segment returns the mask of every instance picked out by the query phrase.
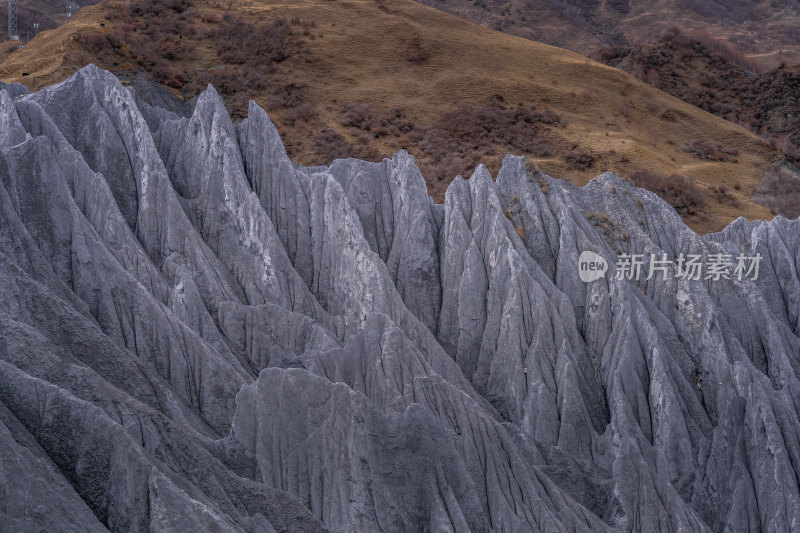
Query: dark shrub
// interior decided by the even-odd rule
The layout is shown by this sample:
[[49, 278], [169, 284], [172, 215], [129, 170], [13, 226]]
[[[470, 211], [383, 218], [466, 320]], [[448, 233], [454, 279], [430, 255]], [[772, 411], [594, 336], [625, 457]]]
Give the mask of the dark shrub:
[[630, 180], [638, 187], [645, 188], [655, 193], [668, 203], [682, 216], [692, 216], [701, 215], [705, 201], [702, 193], [693, 180], [681, 175], [673, 174], [668, 176], [651, 170], [641, 169], [631, 175]]
[[109, 46], [109, 42], [105, 34], [98, 32], [93, 32], [86, 37], [86, 41], [88, 46], [90, 50], [97, 52], [103, 50]]
[[314, 105], [309, 102], [305, 102], [295, 107], [290, 108], [282, 115], [282, 123], [288, 126], [293, 126], [299, 122], [307, 122], [316, 116], [316, 109]]
[[570, 168], [577, 170], [589, 170], [593, 168], [596, 162], [596, 158], [594, 154], [586, 151], [573, 151], [564, 153], [563, 158]]
[[559, 117], [552, 111], [541, 112], [532, 107], [507, 107], [502, 101], [481, 107], [465, 105], [445, 114], [433, 124], [424, 137], [422, 149], [436, 158], [442, 158], [447, 154], [463, 149], [484, 150], [494, 144], [514, 148], [522, 152], [549, 151], [549, 147], [544, 147], [544, 141], [536, 138], [540, 132], [538, 124], [554, 124], [559, 122]]
[[[271, 107], [277, 107], [292, 108], [297, 107], [304, 103], [303, 91], [306, 87], [293, 83], [286, 84], [284, 83], [277, 83], [273, 78], [272, 83], [269, 87], [269, 99]], [[255, 83], [266, 83], [267, 78], [254, 72], [248, 79], [256, 80]]]
[[376, 149], [372, 146], [371, 141], [368, 137], [364, 136], [358, 139], [358, 144], [354, 144], [347, 142], [345, 138], [333, 130], [325, 128], [316, 137], [313, 142], [313, 148], [317, 155], [317, 159], [320, 164], [328, 164], [335, 159], [349, 157], [367, 160], [378, 160], [380, 157]]
[[340, 124], [343, 126], [350, 126], [368, 131], [373, 127], [373, 120], [371, 110], [367, 105], [360, 103], [351, 103], [343, 105], [342, 112], [340, 119]]
[[711, 141], [704, 141], [694, 140], [684, 145], [683, 150], [699, 158], [715, 161], [729, 161], [738, 155], [738, 151], [731, 149], [727, 149]]
[[180, 39], [173, 35], [165, 35], [158, 40], [157, 45], [161, 53], [162, 57], [168, 60], [176, 60], [183, 59], [186, 55], [187, 50], [182, 39]]
[[716, 201], [723, 204], [728, 204], [736, 207], [740, 207], [740, 203], [736, 197], [731, 193], [729, 188], [725, 185], [719, 186], [712, 186], [709, 188], [712, 193], [714, 193]]
[[116, 24], [115, 28], [115, 32], [117, 37], [119, 41], [123, 42], [127, 42], [131, 33], [133, 30], [133, 25], [124, 22]]
[[280, 17], [268, 23], [257, 26], [236, 17], [226, 16], [224, 21], [215, 34], [217, 53], [223, 62], [242, 65], [246, 63], [253, 67], [267, 65], [284, 61], [297, 49], [297, 41], [291, 38], [296, 36], [285, 17]]

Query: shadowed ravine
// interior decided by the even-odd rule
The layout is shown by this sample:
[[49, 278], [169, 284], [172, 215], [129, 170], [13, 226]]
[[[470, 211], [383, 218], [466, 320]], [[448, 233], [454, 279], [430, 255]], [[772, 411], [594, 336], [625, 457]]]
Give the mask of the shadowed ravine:
[[[402, 151], [382, 164], [340, 159], [328, 167], [305, 168], [292, 164], [266, 112], [251, 102], [247, 120], [234, 125], [213, 88], [202, 94], [189, 120], [138, 101], [110, 74], [90, 65], [60, 84], [29, 95], [21, 86], [0, 86], [0, 523], [12, 531], [521, 532], [542, 531], [791, 531], [800, 527], [800, 379], [800, 221], [734, 222], [722, 233], [698, 237], [660, 198], [606, 173], [581, 188], [530, 170], [522, 158], [508, 156], [495, 183], [483, 167], [449, 185], [444, 205], [434, 205], [412, 157]], [[576, 262], [582, 251], [595, 251], [613, 264], [620, 253], [762, 255], [759, 280], [618, 279], [611, 273], [589, 284], [579, 280]]]

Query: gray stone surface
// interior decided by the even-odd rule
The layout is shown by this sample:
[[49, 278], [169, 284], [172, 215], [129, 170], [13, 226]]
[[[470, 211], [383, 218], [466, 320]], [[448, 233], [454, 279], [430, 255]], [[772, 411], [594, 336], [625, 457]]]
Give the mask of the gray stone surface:
[[[110, 74], [90, 65], [68, 80], [31, 95], [19, 86], [0, 85], [0, 529], [12, 531], [216, 531], [271, 532], [792, 531], [800, 524], [800, 275], [800, 221], [735, 222], [718, 234], [697, 237], [658, 197], [605, 173], [582, 188], [529, 170], [522, 158], [508, 156], [496, 181], [480, 166], [470, 179], [455, 178], [442, 205], [433, 205], [411, 155], [401, 152], [379, 164], [345, 159], [326, 167], [304, 168], [291, 162], [268, 115], [252, 102], [247, 120], [233, 125], [213, 87], [201, 95], [187, 118], [144, 101]], [[685, 280], [673, 275], [628, 281], [612, 275], [622, 253], [762, 255], [759, 280]], [[611, 262], [611, 272], [590, 284], [579, 280], [576, 262], [582, 251], [593, 251]]]

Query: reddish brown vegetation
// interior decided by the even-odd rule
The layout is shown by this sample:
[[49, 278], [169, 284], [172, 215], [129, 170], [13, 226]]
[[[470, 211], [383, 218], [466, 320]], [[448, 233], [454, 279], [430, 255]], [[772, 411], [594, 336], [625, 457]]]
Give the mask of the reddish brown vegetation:
[[633, 173], [630, 177], [631, 182], [637, 186], [651, 190], [672, 206], [681, 216], [699, 216], [703, 213], [702, 209], [705, 203], [702, 193], [693, 180], [679, 174], [667, 175], [646, 169], [642, 169]]
[[[241, 118], [246, 114], [248, 95], [269, 91], [269, 107], [290, 110], [287, 114], [292, 125], [313, 115], [302, 95], [302, 88], [289, 82], [282, 64], [307, 59], [306, 47], [301, 37], [309, 35], [316, 23], [295, 18], [291, 22], [283, 17], [253, 22], [228, 14], [221, 18], [209, 13], [199, 15], [193, 0], [146, 1], [123, 3], [115, 13], [114, 28], [109, 35], [97, 32], [85, 36], [87, 48], [101, 56], [110, 55], [104, 62], [116, 65], [123, 60], [131, 61], [159, 82], [175, 89], [180, 89], [185, 96], [195, 96], [211, 82], [223, 96], [234, 118]], [[190, 70], [195, 52], [194, 43], [207, 37], [213, 41], [221, 66], [207, 71]]]
[[572, 151], [563, 154], [563, 158], [570, 168], [583, 171], [592, 169], [596, 162], [596, 156], [590, 152], [586, 151]]
[[[379, 114], [361, 102], [343, 104], [338, 120], [343, 130], [323, 128], [317, 107], [305, 98], [305, 87], [293, 82], [292, 69], [300, 62], [311, 61], [305, 39], [314, 37], [315, 22], [296, 18], [243, 19], [235, 15], [199, 14], [193, 0], [146, 1], [122, 4], [110, 34], [98, 33], [86, 36], [88, 49], [113, 56], [110, 60], [132, 62], [158, 81], [178, 90], [186, 97], [196, 96], [210, 82], [223, 97], [232, 117], [238, 120], [246, 115], [249, 96], [266, 94], [266, 106], [279, 127], [290, 154], [312, 154], [311, 159], [322, 165], [336, 158], [349, 157], [376, 160], [382, 155], [378, 150], [406, 148], [417, 156], [423, 171], [430, 180], [449, 180], [457, 174], [467, 175], [481, 162], [488, 163], [494, 173], [498, 170], [499, 157], [510, 151], [544, 157], [552, 155], [551, 141], [561, 141], [555, 130], [562, 122], [556, 113], [531, 106], [507, 105], [499, 95], [490, 104], [482, 106], [464, 106], [444, 114], [428, 127], [418, 127], [397, 108]], [[210, 70], [191, 70], [197, 42], [212, 41], [219, 64]], [[424, 63], [435, 52], [423, 40], [413, 37], [407, 41], [406, 58], [413, 63]], [[571, 161], [580, 168], [589, 168], [593, 163], [579, 158]]]
[[703, 141], [695, 140], [687, 143], [683, 146], [683, 150], [699, 158], [715, 161], [732, 161], [738, 155], [738, 151], [725, 148], [711, 141]]
[[555, 128], [561, 124], [560, 116], [549, 110], [539, 110], [532, 106], [508, 106], [500, 96], [496, 96], [490, 104], [483, 106], [464, 105], [442, 115], [431, 126], [419, 127], [405, 117], [402, 109], [391, 109], [385, 114], [378, 114], [365, 104], [358, 102], [343, 104], [338, 123], [345, 128], [352, 141], [332, 130], [323, 130], [312, 145], [321, 165], [336, 157], [361, 157], [373, 160], [378, 156], [372, 140], [384, 139], [389, 149], [405, 148], [415, 155], [423, 174], [430, 180], [448, 181], [457, 175], [468, 176], [481, 163], [485, 163], [495, 174], [498, 170], [499, 156], [511, 151], [543, 157], [551, 155], [553, 150], [547, 139], [556, 138]]
[[546, 127], [560, 124], [560, 117], [550, 109], [541, 111], [532, 106], [507, 106], [501, 97], [496, 97], [492, 103], [481, 107], [465, 105], [441, 116], [419, 139], [420, 150], [427, 157], [420, 164], [424, 172], [430, 172], [435, 179], [450, 179], [456, 175], [468, 175], [481, 161], [486, 162], [486, 155], [495, 155], [497, 151], [516, 151], [542, 157], [550, 156], [553, 150], [545, 138]]
[[248, 95], [268, 91], [268, 107], [272, 109], [286, 109], [289, 126], [308, 119], [316, 114], [311, 103], [304, 101], [303, 87], [289, 82], [290, 77], [281, 64], [307, 59], [307, 49], [293, 25], [303, 28], [312, 26], [308, 22], [297, 20], [290, 23], [284, 16], [257, 25], [226, 14], [222, 21], [212, 32], [220, 60], [227, 64], [227, 68], [210, 70], [199, 76], [203, 86], [208, 82], [221, 89], [222, 94], [227, 97], [229, 110], [234, 118], [242, 118], [246, 115]]
[[[621, 68], [668, 93], [704, 110], [748, 128], [770, 141], [791, 159], [800, 161], [800, 67], [781, 67], [768, 72], [729, 43], [715, 38], [707, 32], [682, 33], [677, 27], [665, 32], [657, 43], [633, 47], [617, 47], [601, 51], [595, 57], [602, 62]], [[717, 153], [715, 157], [726, 155]]]
[[355, 158], [375, 161], [380, 159], [380, 155], [372, 145], [368, 137], [360, 137], [356, 143], [350, 143], [340, 134], [330, 129], [324, 128], [316, 137], [313, 142], [313, 148], [316, 153], [321, 164], [328, 164], [332, 161], [339, 158]]
[[717, 203], [728, 204], [734, 207], [740, 207], [741, 205], [737, 198], [731, 193], [729, 188], [725, 185], [719, 186], [712, 186], [708, 189], [714, 194]]
[[284, 61], [292, 55], [301, 52], [303, 48], [301, 42], [294, 38], [295, 34], [286, 18], [279, 17], [267, 23], [255, 25], [233, 16], [226, 14], [223, 22], [216, 30], [214, 36], [218, 55], [221, 61], [235, 65], [246, 65], [253, 68], [268, 68], [272, 65]]
[[108, 33], [95, 32], [84, 36], [87, 48], [101, 58], [116, 65], [120, 59], [130, 60], [145, 70], [157, 81], [174, 88], [182, 88], [189, 77], [175, 65], [175, 61], [188, 58], [194, 51], [188, 40], [182, 37], [193, 35], [194, 26], [188, 22], [195, 16], [195, 12], [189, 0], [171, 0], [164, 2], [149, 1], [144, 2], [126, 3], [118, 10], [117, 15], [121, 20], [117, 20], [112, 32]]
[[364, 104], [359, 103], [344, 104], [340, 120], [340, 124], [344, 126], [350, 126], [368, 131], [375, 126], [370, 108]]
[[419, 142], [420, 132], [414, 132], [415, 124], [404, 117], [403, 111], [398, 108], [390, 109], [388, 115], [378, 118], [373, 115], [372, 111], [367, 105], [360, 103], [348, 103], [343, 106], [339, 121], [342, 126], [353, 128], [354, 135], [360, 135], [359, 130], [370, 133], [374, 138], [390, 136], [398, 137], [404, 134], [414, 133], [415, 142]]
[[[405, 148], [415, 155], [424, 174], [431, 181], [448, 181], [456, 175], [468, 175], [483, 161], [494, 174], [498, 171], [501, 156], [508, 152], [544, 157], [560, 156], [572, 170], [588, 171], [596, 167], [596, 155], [564, 140], [557, 131], [563, 122], [556, 113], [531, 106], [507, 104], [500, 95], [483, 106], [465, 105], [440, 115], [430, 126], [421, 127], [408, 120], [399, 108], [380, 113], [361, 102], [343, 104], [339, 117], [340, 129], [323, 128], [317, 107], [305, 98], [305, 87], [292, 82], [292, 66], [311, 60], [304, 38], [313, 37], [316, 23], [298, 18], [244, 19], [234, 15], [199, 14], [193, 0], [144, 1], [122, 5], [109, 33], [93, 33], [85, 36], [88, 49], [130, 60], [158, 81], [178, 90], [187, 97], [195, 96], [211, 82], [223, 97], [233, 118], [244, 118], [250, 95], [266, 95], [266, 105], [279, 127], [290, 154], [309, 154], [318, 164], [325, 164], [336, 158], [349, 157], [376, 160], [386, 151]], [[218, 66], [206, 71], [191, 70], [194, 46], [202, 40], [211, 40], [219, 62]], [[422, 40], [411, 38], [407, 43], [407, 60], [423, 64], [434, 52]], [[658, 72], [652, 71], [649, 78], [655, 83]], [[630, 117], [630, 105], [622, 111]]]

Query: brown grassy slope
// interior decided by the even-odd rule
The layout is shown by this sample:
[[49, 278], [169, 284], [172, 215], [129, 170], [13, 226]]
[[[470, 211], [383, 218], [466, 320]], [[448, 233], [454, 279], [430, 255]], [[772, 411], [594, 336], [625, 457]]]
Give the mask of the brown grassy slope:
[[[38, 22], [40, 31], [51, 29], [65, 22], [67, 17], [66, 2], [62, 0], [24, 0], [17, 3], [17, 30], [22, 42], [27, 42], [35, 35], [34, 22]], [[2, 22], [0, 26], [0, 40], [8, 40], [8, 34], [6, 22], [7, 0], [0, 0], [0, 14]], [[80, 7], [98, 3], [98, 0], [70, 0], [73, 5]]]
[[[677, 173], [696, 180], [706, 200], [705, 215], [688, 217], [689, 224], [702, 233], [719, 229], [736, 217], [770, 218], [768, 210], [747, 200], [758, 186], [763, 170], [778, 153], [746, 130], [678, 100], [622, 72], [566, 51], [487, 29], [409, 1], [341, 0], [310, 0], [291, 2], [255, 0], [234, 4], [230, 10], [200, 2], [179, 14], [161, 13], [160, 17], [192, 26], [184, 32], [182, 60], [165, 60], [154, 66], [142, 63], [135, 39], [137, 32], [97, 50], [88, 45], [91, 34], [116, 35], [120, 24], [137, 24], [126, 2], [111, 1], [84, 10], [68, 24], [43, 34], [0, 64], [0, 80], [21, 81], [33, 89], [59, 81], [90, 60], [120, 74], [134, 69], [178, 71], [186, 81], [174, 84], [173, 93], [190, 98], [208, 77], [224, 82], [222, 92], [235, 112], [245, 97], [252, 97], [271, 113], [296, 160], [308, 164], [324, 162], [333, 155], [387, 156], [402, 146], [418, 157], [434, 196], [439, 202], [452, 175], [441, 170], [462, 167], [461, 174], [469, 173], [476, 156], [495, 169], [505, 152], [523, 153], [505, 132], [494, 132], [479, 146], [469, 146], [470, 128], [482, 128], [499, 116], [514, 128], [549, 145], [551, 151], [527, 150], [546, 172], [582, 184], [606, 169], [627, 177], [639, 169], [651, 169], [666, 175]], [[262, 29], [281, 15], [294, 24], [284, 46], [293, 51], [290, 57], [255, 69], [246, 60], [243, 64], [221, 61], [218, 39], [224, 12], [232, 12], [233, 22], [244, 20]], [[735, 159], [721, 162], [699, 159], [681, 148], [692, 140], [713, 142], [739, 153]], [[366, 129], [344, 124], [343, 105], [362, 102], [373, 117]], [[436, 164], [431, 153], [441, 152], [443, 135], [464, 145], [464, 156]], [[557, 113], [558, 124], [513, 119], [518, 115], [530, 115], [530, 105]], [[413, 129], [384, 135], [377, 131], [385, 121], [390, 129], [405, 120]], [[452, 132], [445, 126], [467, 114], [465, 131]], [[727, 187], [735, 201], [720, 196], [713, 188]], [[140, 41], [158, 41], [158, 33]], [[474, 106], [466, 110], [452, 112], [465, 104]], [[146, 26], [151, 31], [157, 25], [151, 19]], [[398, 111], [402, 118], [391, 122]], [[265, 73], [262, 80], [252, 73]]]
[[800, 66], [779, 67], [763, 73], [755, 73], [747, 70], [730, 59], [715, 52], [692, 36], [669, 30], [657, 41], [644, 45], [611, 48], [599, 52], [595, 57], [604, 63], [626, 71], [664, 91], [702, 109], [742, 125], [767, 138], [793, 144], [800, 148]]
[[586, 55], [595, 50], [612, 46], [643, 44], [652, 40], [668, 27], [677, 23], [687, 29], [707, 29], [719, 37], [730, 40], [771, 68], [782, 62], [789, 64], [800, 63], [800, 3], [794, 0], [565, 0], [532, 2], [528, 0], [417, 0], [423, 3], [489, 27], [533, 40], [567, 48]]
[[5, 41], [0, 43], [0, 63], [13, 52], [17, 50], [20, 46], [20, 43], [16, 41]]
[[[758, 201], [791, 218], [800, 215], [800, 65], [783, 66], [758, 74], [740, 54], [721, 47], [714, 40], [702, 42], [693, 35], [687, 35], [675, 30], [668, 30], [658, 41], [644, 45], [609, 48], [595, 55], [602, 62], [621, 69], [686, 102], [750, 129], [784, 153], [783, 160], [767, 169], [757, 195]], [[685, 148], [699, 157], [714, 159], [729, 157], [723, 149], [710, 143], [695, 143]]]

